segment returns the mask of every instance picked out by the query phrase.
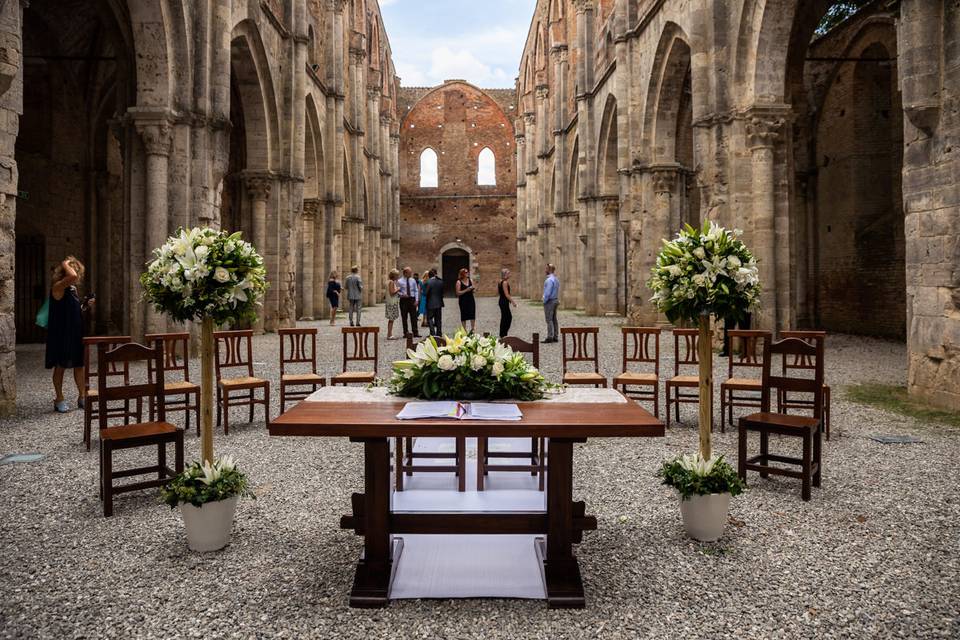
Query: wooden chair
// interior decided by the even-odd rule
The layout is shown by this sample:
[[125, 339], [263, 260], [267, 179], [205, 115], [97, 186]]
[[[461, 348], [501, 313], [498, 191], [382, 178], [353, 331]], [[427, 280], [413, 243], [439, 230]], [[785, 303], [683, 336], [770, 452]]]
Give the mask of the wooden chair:
[[[331, 377], [330, 381], [331, 385], [344, 385], [360, 383], [367, 384], [374, 382], [377, 376], [379, 352], [379, 327], [342, 327], [342, 342], [343, 365], [342, 372]], [[348, 371], [349, 362], [372, 362], [372, 370]], [[350, 349], [348, 353], [348, 335], [350, 339]], [[372, 352], [370, 344], [372, 340]]]
[[[163, 349], [163, 341], [157, 340], [153, 348], [134, 343], [125, 343], [111, 349], [108, 342], [98, 342], [98, 374], [97, 395], [100, 443], [100, 495], [105, 518], [113, 515], [113, 499], [116, 494], [163, 485], [183, 470], [183, 430], [165, 421]], [[109, 407], [111, 401], [138, 399], [138, 405], [145, 396], [150, 406], [156, 406], [157, 420], [112, 426], [108, 424], [111, 413]], [[157, 465], [116, 471], [113, 467], [113, 454], [116, 450], [157, 446]], [[125, 370], [131, 361], [151, 361], [156, 375], [153, 381], [142, 384], [130, 384], [128, 379], [115, 386], [108, 386], [108, 380], [118, 377], [110, 374], [120, 363]], [[118, 486], [114, 484], [114, 479], [155, 473], [158, 478]], [[173, 442], [175, 449], [174, 470], [166, 466], [166, 445]]]
[[[83, 442], [89, 452], [91, 445], [91, 426], [93, 421], [99, 418], [98, 387], [98, 368], [95, 364], [93, 356], [100, 344], [106, 345], [108, 349], [131, 342], [131, 338], [127, 336], [92, 336], [83, 338], [86, 397], [84, 403], [84, 413]], [[130, 400], [125, 400], [122, 407], [115, 404], [109, 408], [109, 418], [121, 417], [128, 421], [132, 419], [138, 422], [141, 418], [141, 409], [140, 400], [136, 404], [136, 410], [130, 410]], [[122, 378], [125, 384], [129, 382], [129, 365], [125, 362], [110, 364], [107, 373], [108, 377]]]
[[[477, 490], [483, 492], [485, 477], [490, 471], [505, 472], [528, 472], [532, 475], [539, 475], [539, 490], [544, 491], [545, 475], [545, 438], [530, 437], [531, 446], [529, 451], [517, 451], [497, 452], [489, 451], [488, 438], [484, 437], [478, 437], [477, 460]], [[511, 336], [500, 338], [500, 342], [508, 346], [518, 353], [530, 353], [533, 366], [539, 368], [539, 334], [535, 332], [532, 336], [532, 342], [526, 342], [520, 338]], [[511, 459], [529, 459], [529, 464], [503, 465], [490, 465], [490, 458]]]
[[[163, 362], [165, 378], [163, 401], [165, 412], [180, 411], [185, 412], [186, 430], [190, 430], [191, 411], [195, 412], [197, 436], [200, 434], [200, 385], [189, 381], [189, 345], [190, 335], [188, 332], [167, 333], [147, 334], [145, 338], [149, 345], [158, 340], [162, 341], [164, 356]], [[153, 381], [154, 372], [153, 363], [151, 359], [148, 363], [148, 380]], [[182, 380], [167, 380], [168, 374], [179, 371], [182, 375]], [[149, 419], [153, 420], [155, 407], [151, 406]]]
[[[733, 407], [752, 408], [760, 408], [760, 399], [758, 395], [762, 390], [762, 381], [759, 375], [762, 371], [762, 362], [763, 344], [771, 339], [771, 332], [763, 330], [727, 330], [729, 341], [728, 366], [728, 379], [721, 383], [721, 431], [725, 433], [725, 427], [729, 412], [729, 423], [734, 426]], [[735, 369], [744, 374], [740, 376], [735, 376]], [[733, 355], [739, 343], [739, 353]], [[742, 395], [736, 394], [743, 391]]]
[[[659, 417], [659, 383], [660, 339], [661, 329], [657, 327], [622, 327], [622, 373], [614, 377], [612, 386], [619, 389], [626, 396], [639, 400], [652, 400], [655, 416]], [[630, 370], [630, 363], [653, 364], [653, 372], [639, 372]]]
[[[252, 351], [253, 330], [214, 331], [215, 345], [215, 362], [217, 386], [217, 426], [221, 424], [221, 415], [225, 434], [229, 433], [229, 410], [231, 406], [249, 406], [249, 422], [253, 422], [255, 405], [259, 404], [263, 405], [265, 422], [269, 425], [270, 385], [268, 380], [254, 377]], [[234, 377], [224, 377], [224, 370], [237, 370], [241, 375]], [[256, 389], [263, 389], [262, 398], [257, 398]]]
[[[698, 352], [699, 330], [695, 328], [676, 328], [672, 331], [674, 339], [674, 376], [667, 380], [665, 385], [666, 407], [666, 425], [669, 429], [671, 418], [670, 410], [673, 403], [675, 414], [675, 419], [679, 421], [679, 412], [680, 404], [686, 403], [699, 404], [699, 359]], [[697, 375], [681, 375], [681, 367], [697, 367]], [[682, 389], [695, 389], [693, 394], [683, 393]]]
[[[562, 362], [563, 374], [562, 383], [570, 385], [591, 385], [595, 387], [607, 387], [607, 379], [599, 373], [598, 339], [599, 327], [566, 327], [561, 329], [562, 344]], [[593, 372], [577, 372], [569, 370], [568, 364], [587, 361], [593, 365]]]
[[[814, 402], [809, 398], [789, 398], [786, 392], [778, 393], [777, 400], [778, 411], [786, 413], [791, 409], [811, 410]], [[823, 343], [825, 348], [826, 331], [792, 330], [785, 330], [780, 333], [781, 338], [799, 338], [812, 344], [818, 341]], [[831, 413], [831, 393], [830, 386], [824, 383], [822, 388], [823, 398], [823, 422], [822, 427], [825, 431], [827, 441], [830, 441]], [[784, 375], [791, 369], [802, 370], [813, 370], [813, 365], [801, 355], [796, 355], [791, 359], [785, 356], [782, 359], [781, 370]]]
[[[319, 387], [326, 386], [326, 378], [317, 374], [316, 348], [317, 342], [317, 328], [280, 328], [278, 332], [280, 343], [280, 391], [281, 413], [285, 411], [288, 401], [298, 401], [307, 397]], [[288, 365], [309, 365], [311, 371], [298, 373], [287, 373], [286, 369]]]
[[[821, 429], [823, 402], [823, 342], [818, 340], [811, 344], [799, 338], [787, 338], [776, 342], [766, 341], [764, 346], [762, 376], [761, 411], [740, 418], [738, 438], [738, 475], [745, 480], [747, 471], [759, 471], [762, 478], [771, 474], [802, 479], [802, 499], [807, 502], [811, 496], [811, 486], [821, 486]], [[808, 392], [813, 396], [813, 417], [801, 416], [770, 412], [770, 394], [773, 387], [780, 391]], [[804, 356], [813, 366], [814, 378], [771, 376], [771, 359], [775, 355], [788, 356]], [[770, 433], [802, 438], [802, 458], [769, 454], [769, 437]], [[747, 437], [750, 430], [760, 433], [760, 454], [747, 458]], [[780, 466], [770, 466], [771, 462], [800, 467], [800, 471]]]
[[[455, 437], [455, 449], [453, 453], [447, 452], [440, 452], [414, 451], [414, 437], [397, 437], [395, 445], [395, 487], [397, 491], [403, 491], [404, 475], [412, 476], [414, 472], [433, 472], [454, 473], [458, 479], [458, 491], [465, 492], [466, 450], [466, 437]], [[455, 462], [451, 465], [416, 465], [416, 459], [451, 459]], [[406, 349], [415, 349], [417, 344], [426, 340], [431, 336], [424, 336], [415, 342], [413, 336], [408, 334], [406, 338]], [[438, 346], [445, 346], [446, 338], [442, 336], [434, 336]]]

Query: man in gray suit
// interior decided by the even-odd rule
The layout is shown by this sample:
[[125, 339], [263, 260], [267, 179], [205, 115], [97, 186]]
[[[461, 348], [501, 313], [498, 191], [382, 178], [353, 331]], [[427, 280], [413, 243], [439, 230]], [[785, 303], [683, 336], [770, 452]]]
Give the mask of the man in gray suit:
[[430, 334], [434, 336], [442, 336], [442, 309], [444, 305], [443, 298], [443, 280], [437, 276], [437, 270], [433, 267], [429, 272], [429, 279], [424, 288], [424, 295], [426, 299], [426, 304], [427, 316]]
[[[351, 274], [346, 278], [345, 283], [346, 292], [349, 305], [348, 312], [349, 322], [350, 326], [361, 326], [362, 295], [363, 285], [361, 277], [359, 275], [359, 267], [355, 265], [351, 267]], [[354, 324], [354, 314], [356, 314], [356, 324]]]

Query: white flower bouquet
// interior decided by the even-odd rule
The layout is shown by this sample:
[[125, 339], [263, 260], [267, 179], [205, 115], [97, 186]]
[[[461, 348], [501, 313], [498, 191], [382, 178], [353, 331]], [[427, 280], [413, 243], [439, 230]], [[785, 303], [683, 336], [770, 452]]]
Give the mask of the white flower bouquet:
[[161, 500], [173, 508], [184, 502], [199, 507], [208, 502], [216, 502], [235, 496], [256, 498], [248, 486], [247, 478], [238, 468], [235, 461], [228, 455], [211, 462], [194, 462], [161, 489]]
[[527, 362], [524, 357], [493, 337], [483, 337], [460, 329], [452, 338], [446, 338], [446, 346], [439, 346], [433, 336], [418, 344], [416, 350], [407, 350], [408, 359], [393, 362], [393, 375], [387, 384], [390, 392], [399, 396], [429, 399], [515, 399], [525, 401], [540, 399], [551, 386], [537, 369]]
[[740, 319], [760, 300], [760, 286], [756, 259], [740, 239], [741, 232], [737, 230], [730, 231], [707, 220], [699, 230], [688, 225], [671, 241], [665, 241], [647, 286], [655, 293], [651, 301], [672, 323], [678, 319], [696, 321], [701, 315], [708, 314], [723, 318]]
[[154, 257], [141, 277], [146, 299], [160, 312], [168, 315], [179, 321], [211, 319], [218, 325], [255, 317], [260, 300], [268, 286], [263, 259], [250, 244], [242, 240], [240, 232], [229, 234], [208, 228], [194, 228], [189, 230], [181, 229], [162, 246], [154, 250]]

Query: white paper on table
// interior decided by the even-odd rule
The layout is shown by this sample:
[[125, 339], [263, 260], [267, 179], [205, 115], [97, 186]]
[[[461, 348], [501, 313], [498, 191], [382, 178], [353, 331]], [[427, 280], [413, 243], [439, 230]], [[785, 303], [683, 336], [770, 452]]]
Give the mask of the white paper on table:
[[466, 405], [466, 410], [461, 419], [489, 420], [500, 421], [518, 421], [522, 419], [522, 413], [516, 404], [492, 403], [473, 402]]
[[462, 411], [462, 406], [457, 401], [426, 401], [422, 402], [408, 402], [395, 417], [402, 420], [414, 419], [437, 418], [459, 418]]

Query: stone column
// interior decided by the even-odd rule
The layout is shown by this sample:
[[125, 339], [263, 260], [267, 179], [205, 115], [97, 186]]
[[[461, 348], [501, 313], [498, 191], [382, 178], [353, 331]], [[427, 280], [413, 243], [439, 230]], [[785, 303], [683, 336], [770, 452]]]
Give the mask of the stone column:
[[313, 216], [312, 233], [312, 247], [308, 244], [305, 237], [303, 241], [304, 251], [310, 251], [312, 255], [313, 274], [309, 274], [313, 289], [313, 304], [311, 308], [304, 307], [304, 314], [316, 318], [323, 318], [326, 310], [323, 301], [323, 293], [330, 268], [328, 264], [329, 256], [330, 237], [326, 225], [325, 207], [320, 199], [305, 199], [303, 207], [304, 216]]
[[599, 240], [597, 250], [598, 273], [600, 300], [600, 311], [605, 315], [619, 313], [617, 290], [623, 287], [623, 280], [617, 268], [618, 238], [620, 211], [619, 196], [605, 196], [602, 201], [602, 218], [598, 227]]
[[[152, 260], [152, 251], [162, 245], [169, 235], [168, 220], [168, 162], [172, 139], [170, 125], [166, 122], [148, 122], [138, 121], [136, 125], [144, 143], [146, 158], [145, 208], [146, 213], [145, 228], [145, 255], [147, 260]], [[145, 333], [165, 332], [167, 327], [166, 320], [149, 305], [145, 305]]]
[[517, 133], [515, 134], [516, 152], [517, 194], [516, 205], [516, 244], [517, 266], [518, 272], [514, 280], [516, 284], [516, 296], [531, 298], [530, 291], [526, 284], [528, 276], [527, 271], [529, 267], [526, 261], [526, 207], [525, 144], [525, 135], [520, 132], [518, 120], [517, 125]]
[[[266, 265], [268, 261], [267, 232], [267, 217], [266, 213], [267, 201], [271, 193], [272, 179], [266, 175], [249, 174], [245, 176], [245, 185], [252, 204], [252, 242], [255, 248], [264, 259]], [[253, 326], [256, 333], [263, 333], [266, 324], [265, 316], [275, 311], [264, 306], [258, 315]], [[269, 268], [267, 274], [271, 276]]]
[[777, 281], [777, 244], [775, 219], [776, 209], [776, 199], [774, 179], [774, 149], [783, 120], [770, 117], [753, 116], [747, 123], [746, 128], [752, 163], [753, 224], [752, 249], [757, 259], [762, 289], [758, 327], [773, 330], [778, 329], [777, 292], [782, 283]]
[[300, 284], [302, 295], [302, 307], [301, 320], [314, 320], [315, 298], [315, 282], [316, 272], [314, 248], [316, 243], [315, 232], [317, 205], [316, 201], [304, 200], [302, 216], [302, 228], [301, 235], [302, 259], [300, 277]]

